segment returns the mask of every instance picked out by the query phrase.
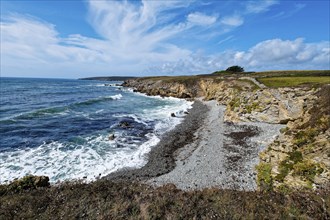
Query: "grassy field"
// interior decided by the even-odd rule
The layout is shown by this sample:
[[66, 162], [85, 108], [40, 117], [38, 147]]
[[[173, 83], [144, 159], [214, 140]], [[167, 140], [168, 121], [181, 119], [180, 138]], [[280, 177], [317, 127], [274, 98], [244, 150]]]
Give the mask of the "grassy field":
[[258, 72], [250, 74], [251, 77], [280, 77], [289, 76], [293, 77], [310, 76], [330, 76], [330, 70], [284, 70], [282, 71], [270, 71]]
[[312, 77], [325, 76], [330, 77], [330, 70], [291, 70], [289, 71], [277, 71], [255, 72], [232, 73], [229, 72], [223, 71], [221, 71], [215, 72], [211, 74], [194, 75], [172, 76], [163, 76], [145, 77], [141, 77], [140, 80], [152, 80], [156, 81], [161, 80], [165, 82], [179, 82], [181, 83], [189, 81], [196, 81], [198, 80], [207, 78], [216, 79], [220, 77], [224, 79], [229, 78], [252, 77], [252, 78], [283, 77]]
[[283, 87], [291, 87], [303, 85], [308, 85], [325, 84], [329, 84], [330, 82], [330, 76], [294, 76], [290, 77], [286, 76], [287, 77], [272, 77], [262, 78], [258, 78], [258, 82], [259, 81], [269, 87], [276, 87], [274, 88]]

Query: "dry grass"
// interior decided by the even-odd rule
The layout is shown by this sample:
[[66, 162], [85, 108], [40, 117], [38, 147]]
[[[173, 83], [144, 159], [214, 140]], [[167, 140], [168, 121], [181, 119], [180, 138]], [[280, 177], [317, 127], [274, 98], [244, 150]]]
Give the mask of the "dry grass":
[[0, 197], [0, 219], [115, 219], [265, 219], [278, 219], [299, 218], [326, 219], [330, 217], [329, 211], [330, 201], [329, 191], [309, 192], [297, 192], [286, 195], [274, 192], [248, 192], [214, 189], [186, 192], [179, 190], [173, 185], [156, 188], [138, 183], [118, 182], [112, 182], [105, 180], [100, 180], [89, 184], [79, 183], [66, 183], [48, 188], [42, 188], [18, 192], [7, 192]]

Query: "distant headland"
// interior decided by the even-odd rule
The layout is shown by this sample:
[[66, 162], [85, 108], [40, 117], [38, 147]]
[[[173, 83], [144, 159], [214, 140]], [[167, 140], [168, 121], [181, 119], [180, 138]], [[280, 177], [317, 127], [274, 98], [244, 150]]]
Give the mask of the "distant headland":
[[137, 77], [127, 76], [101, 76], [99, 77], [91, 77], [83, 78], [79, 78], [79, 80], [92, 80], [109, 81], [123, 81], [136, 78]]

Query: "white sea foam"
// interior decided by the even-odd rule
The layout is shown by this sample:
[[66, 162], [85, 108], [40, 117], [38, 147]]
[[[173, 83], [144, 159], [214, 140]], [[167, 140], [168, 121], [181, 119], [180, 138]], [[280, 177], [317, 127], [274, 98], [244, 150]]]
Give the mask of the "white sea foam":
[[114, 100], [117, 100], [122, 98], [123, 96], [120, 94], [115, 94], [117, 95], [110, 96], [108, 96]]
[[141, 117], [140, 119], [141, 115], [140, 117], [135, 114], [114, 114], [113, 117], [119, 118], [130, 117], [128, 118], [133, 118], [135, 122], [141, 123], [145, 125], [149, 125], [145, 122], [148, 120], [144, 119], [143, 121]]
[[[82, 137], [77, 137], [77, 141], [73, 143], [67, 143], [56, 141], [49, 143], [45, 143], [36, 148], [21, 149], [9, 151], [0, 152], [0, 183], [4, 183], [13, 179], [22, 177], [28, 174], [49, 176], [53, 183], [59, 181], [85, 178], [87, 181], [91, 181], [101, 176], [104, 176], [123, 168], [136, 168], [141, 167], [147, 163], [146, 154], [159, 142], [161, 134], [173, 128], [183, 120], [179, 117], [171, 117], [171, 113], [179, 115], [191, 108], [193, 103], [182, 99], [153, 97], [148, 98], [161, 99], [165, 101], [165, 105], [153, 108], [145, 109], [144, 111], [134, 114], [117, 114], [116, 117], [132, 117], [135, 121], [145, 124], [149, 121], [157, 121], [153, 133], [147, 134], [147, 141], [143, 143], [139, 141], [133, 141], [125, 144], [125, 138], [128, 139], [124, 134], [117, 131], [115, 140], [109, 140], [107, 134]], [[110, 96], [114, 99], [122, 99], [122, 94]], [[125, 147], [117, 148], [116, 145], [119, 142]]]
[[115, 148], [115, 141], [109, 141], [107, 136], [90, 137], [85, 139], [85, 143], [81, 145], [72, 145], [59, 142], [44, 143], [37, 148], [12, 151], [13, 152], [0, 152], [0, 183], [4, 183], [12, 180], [16, 178], [20, 178], [28, 174], [39, 175], [46, 175], [50, 177], [52, 182], [85, 178], [88, 182], [101, 176], [103, 176], [125, 167], [137, 168], [143, 166], [146, 162], [145, 155], [150, 151], [151, 147], [157, 144], [160, 139], [155, 135], [149, 134], [149, 140], [136, 148]]
[[117, 84], [105, 83], [101, 83], [103, 84], [92, 84], [87, 86], [91, 86], [95, 87], [93, 86], [100, 87], [106, 87], [104, 86], [115, 87], [116, 88], [123, 87]]

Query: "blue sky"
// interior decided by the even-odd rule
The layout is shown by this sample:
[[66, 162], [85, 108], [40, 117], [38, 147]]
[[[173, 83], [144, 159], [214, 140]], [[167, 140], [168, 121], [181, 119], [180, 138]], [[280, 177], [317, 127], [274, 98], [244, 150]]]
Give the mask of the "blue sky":
[[91, 76], [116, 75], [131, 75], [135, 76], [152, 75], [173, 75], [202, 74], [224, 69], [232, 65], [241, 65], [248, 71], [299, 69], [330, 69], [330, 64], [329, 1], [293, 1], [289, 0], [237, 1], [213, 1], [203, 0], [181, 1], [151, 0], [119, 1], [85, 0], [33, 1], [1, 0], [1, 76], [40, 77], [75, 78]]

